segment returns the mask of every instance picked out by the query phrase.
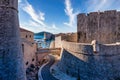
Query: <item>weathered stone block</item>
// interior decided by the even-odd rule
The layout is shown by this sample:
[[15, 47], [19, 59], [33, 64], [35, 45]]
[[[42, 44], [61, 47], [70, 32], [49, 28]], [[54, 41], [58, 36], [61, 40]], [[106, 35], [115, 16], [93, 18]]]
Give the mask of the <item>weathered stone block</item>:
[[78, 42], [82, 42], [89, 43], [93, 40], [96, 40], [102, 43], [114, 43], [120, 41], [119, 30], [119, 28], [120, 24], [119, 26], [120, 16], [120, 12], [118, 12], [115, 10], [110, 10], [112, 11], [98, 12], [94, 12], [90, 13], [87, 15], [83, 14], [83, 13], [78, 15], [77, 20], [77, 25], [78, 23], [77, 27], [78, 37]]
[[0, 0], [0, 80], [23, 80], [27, 79], [24, 77], [26, 76], [25, 73], [24, 68], [23, 55], [21, 51], [20, 37], [19, 28], [18, 15], [17, 8], [18, 0]]

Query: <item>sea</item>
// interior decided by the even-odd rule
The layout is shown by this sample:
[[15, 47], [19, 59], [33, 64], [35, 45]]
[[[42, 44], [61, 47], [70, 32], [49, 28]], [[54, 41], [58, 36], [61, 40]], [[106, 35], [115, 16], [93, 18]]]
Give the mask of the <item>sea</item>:
[[34, 35], [34, 41], [38, 44], [38, 48], [49, 48], [50, 47], [50, 43], [54, 40], [44, 40], [44, 36], [42, 35], [38, 36]]

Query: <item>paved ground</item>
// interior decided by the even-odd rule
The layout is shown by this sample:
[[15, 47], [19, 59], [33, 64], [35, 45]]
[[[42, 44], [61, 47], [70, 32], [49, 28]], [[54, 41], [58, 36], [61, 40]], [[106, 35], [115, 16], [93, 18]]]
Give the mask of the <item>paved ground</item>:
[[52, 56], [50, 56], [50, 60], [48, 64], [47, 64], [42, 68], [41, 73], [43, 80], [59, 80], [55, 78], [55, 76], [54, 78], [50, 72], [50, 68], [53, 64], [55, 62], [55, 58]]

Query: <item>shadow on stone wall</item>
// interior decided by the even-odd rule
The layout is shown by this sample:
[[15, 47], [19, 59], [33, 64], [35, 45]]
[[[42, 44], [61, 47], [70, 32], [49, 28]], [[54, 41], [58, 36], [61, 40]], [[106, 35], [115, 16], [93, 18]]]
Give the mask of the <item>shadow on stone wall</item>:
[[[113, 64], [108, 61], [105, 57], [101, 56], [95, 56], [91, 54], [91, 55], [84, 54], [78, 53], [73, 53], [68, 51], [64, 49], [63, 48], [62, 57], [60, 61], [57, 65], [60, 70], [65, 73], [71, 76], [76, 77], [81, 80], [120, 80], [119, 74], [120, 75], [118, 71], [116, 73], [116, 71], [113, 66], [114, 66]], [[89, 50], [88, 54], [91, 53], [93, 53], [93, 51], [92, 47], [89, 47]], [[101, 59], [99, 60], [96, 59]]]

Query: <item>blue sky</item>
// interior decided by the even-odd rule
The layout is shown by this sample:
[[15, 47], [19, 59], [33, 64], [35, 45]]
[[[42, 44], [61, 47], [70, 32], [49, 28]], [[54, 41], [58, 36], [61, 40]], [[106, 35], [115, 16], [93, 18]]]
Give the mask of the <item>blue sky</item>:
[[77, 30], [77, 22], [76, 15], [79, 13], [88, 13], [100, 10], [100, 11], [109, 10], [113, 10], [115, 9], [119, 11], [120, 9], [120, 0], [18, 0], [19, 2], [19, 15], [20, 27], [27, 29], [36, 33], [39, 32], [43, 31], [47, 31], [53, 33], [59, 33], [76, 32]]

